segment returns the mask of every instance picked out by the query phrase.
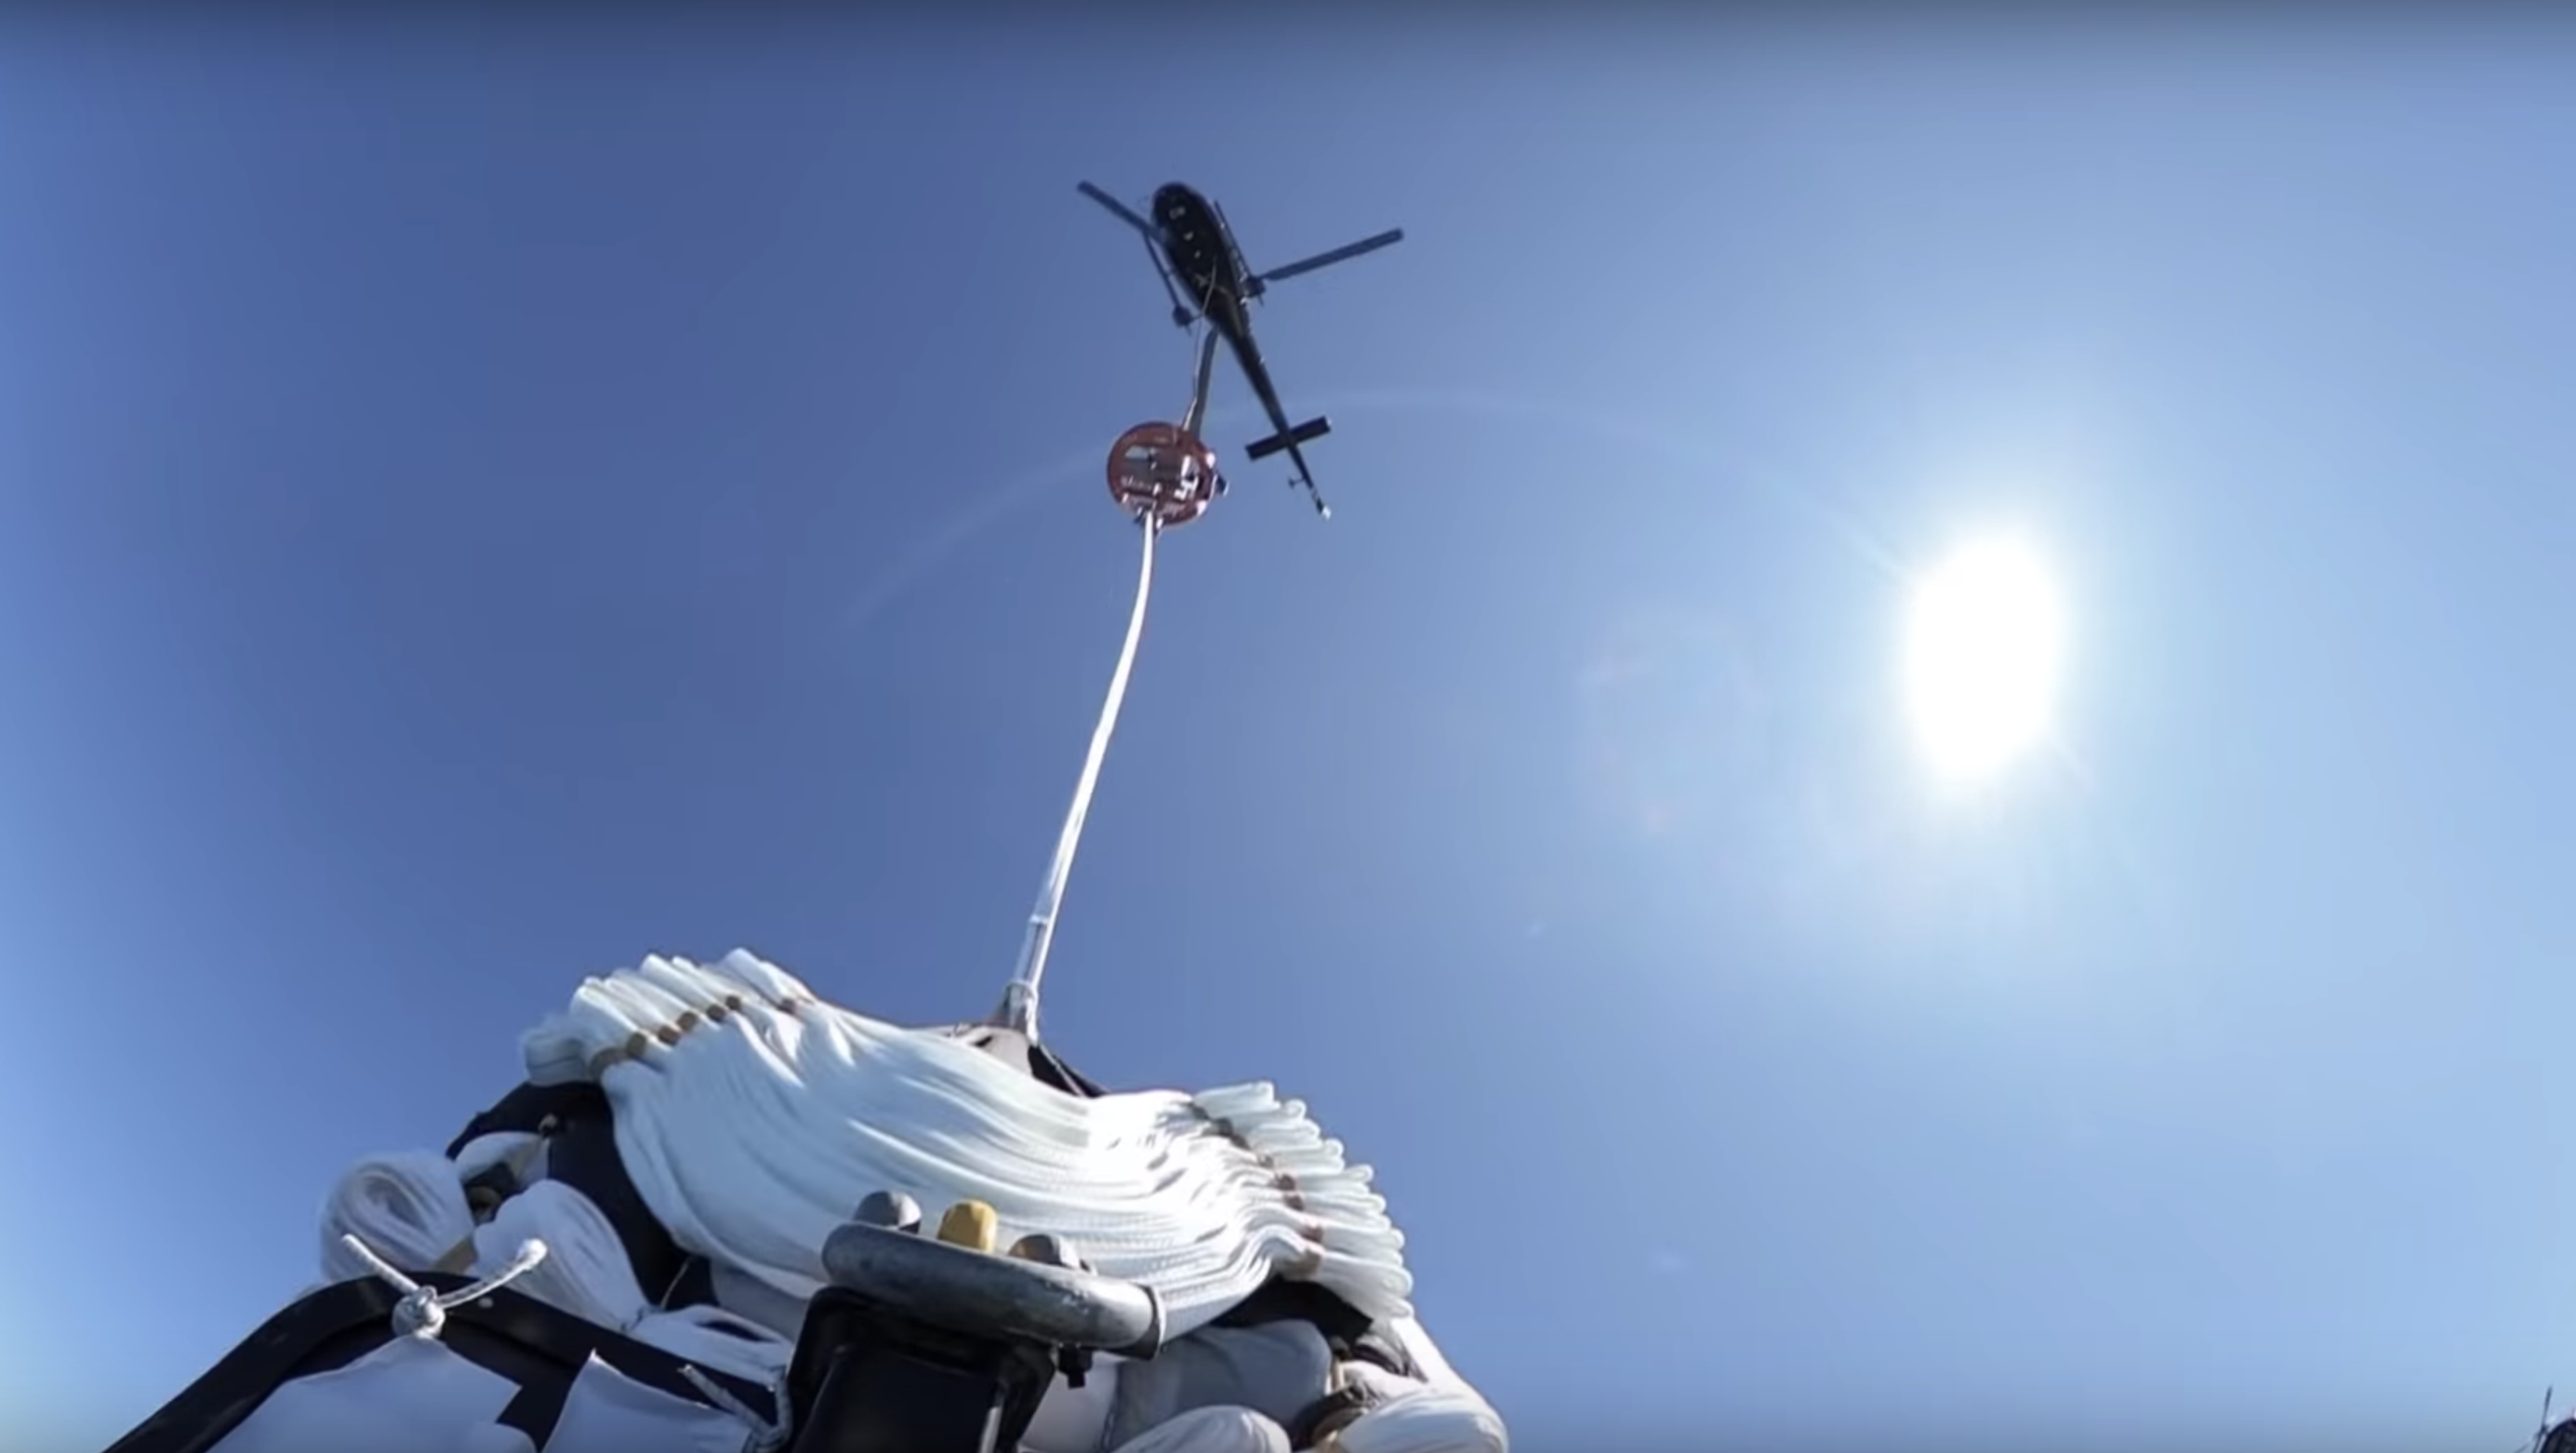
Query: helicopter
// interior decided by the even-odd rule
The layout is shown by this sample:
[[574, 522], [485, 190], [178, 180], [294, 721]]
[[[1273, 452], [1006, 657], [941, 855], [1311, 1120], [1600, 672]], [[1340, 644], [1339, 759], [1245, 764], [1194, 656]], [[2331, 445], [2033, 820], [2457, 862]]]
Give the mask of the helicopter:
[[1320, 416], [1292, 426], [1252, 332], [1248, 305], [1263, 296], [1269, 284], [1321, 269], [1402, 241], [1405, 233], [1396, 228], [1259, 273], [1252, 273], [1221, 210], [1200, 191], [1177, 181], [1159, 186], [1148, 205], [1150, 220], [1086, 180], [1077, 189], [1141, 234], [1171, 301], [1173, 322], [1185, 329], [1204, 319], [1231, 349], [1245, 377], [1266, 410], [1274, 432], [1247, 446], [1247, 457], [1257, 461], [1285, 451], [1319, 515], [1329, 519], [1330, 511], [1317, 489], [1300, 447], [1330, 432], [1329, 418]]

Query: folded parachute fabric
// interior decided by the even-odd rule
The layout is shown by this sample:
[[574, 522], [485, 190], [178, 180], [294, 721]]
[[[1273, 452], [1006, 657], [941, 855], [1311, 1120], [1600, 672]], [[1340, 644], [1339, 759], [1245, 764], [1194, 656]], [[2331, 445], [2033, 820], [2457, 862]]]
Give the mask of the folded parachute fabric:
[[1323, 1285], [1373, 1320], [1409, 1316], [1411, 1280], [1383, 1201], [1298, 1104], [1259, 1083], [1193, 1094], [1159, 1090], [1084, 1098], [1062, 1094], [944, 1034], [890, 1025], [821, 1001], [789, 973], [741, 951], [709, 966], [663, 957], [583, 983], [571, 1004], [522, 1038], [528, 1076], [539, 1084], [593, 1079], [612, 1102], [619, 1153], [641, 1197], [679, 1245], [800, 1305], [824, 1284], [819, 1248], [869, 1192], [896, 1189], [934, 1206], [972, 1197], [993, 1206], [1009, 1236], [1048, 1231], [1073, 1241], [1102, 1274], [1150, 1285], [1164, 1298], [1171, 1336], [1206, 1324], [1278, 1274]]
[[[661, 958], [581, 984], [569, 1007], [526, 1033], [521, 1047], [532, 1084], [597, 1083], [612, 1108], [618, 1160], [651, 1214], [680, 1246], [708, 1260], [716, 1304], [661, 1308], [640, 1284], [617, 1226], [580, 1188], [550, 1178], [549, 1140], [516, 1130], [476, 1135], [453, 1149], [372, 1155], [352, 1166], [329, 1196], [319, 1230], [325, 1282], [370, 1276], [376, 1261], [413, 1273], [485, 1278], [510, 1270], [513, 1291], [749, 1387], [775, 1387], [793, 1353], [806, 1302], [823, 1284], [819, 1248], [871, 1190], [903, 1191], [929, 1207], [973, 1199], [994, 1207], [1006, 1237], [1045, 1231], [1067, 1238], [1101, 1273], [1155, 1287], [1175, 1341], [1209, 1326], [1275, 1277], [1321, 1283], [1401, 1345], [1421, 1377], [1342, 1369], [1376, 1385], [1329, 1441], [1343, 1453], [1507, 1453], [1508, 1439], [1494, 1410], [1450, 1368], [1412, 1315], [1401, 1239], [1368, 1179], [1304, 1112], [1265, 1086], [1082, 1096], [1059, 1092], [943, 1031], [895, 1027], [822, 1002], [794, 977], [746, 953], [709, 966]], [[402, 1435], [505, 1437], [489, 1423], [491, 1392], [463, 1362], [414, 1346], [295, 1382], [212, 1453], [254, 1453], [424, 1400], [442, 1405]], [[1056, 1381], [1024, 1446], [1028, 1453], [1088, 1453], [1125, 1436], [1136, 1453], [1247, 1438], [1266, 1451], [1281, 1425], [1238, 1408], [1163, 1406], [1141, 1431], [1121, 1406], [1120, 1362], [1103, 1357], [1087, 1390]], [[651, 1423], [675, 1446], [734, 1446], [761, 1418], [648, 1388], [601, 1363], [577, 1377], [541, 1447], [548, 1453], [603, 1451]], [[466, 1188], [503, 1164], [513, 1191], [478, 1206]]]

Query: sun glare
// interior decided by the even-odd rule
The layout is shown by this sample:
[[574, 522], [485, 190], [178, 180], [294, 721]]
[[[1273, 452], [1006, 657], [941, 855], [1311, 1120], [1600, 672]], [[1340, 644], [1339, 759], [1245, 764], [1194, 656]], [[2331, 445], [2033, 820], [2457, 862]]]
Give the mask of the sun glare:
[[1904, 647], [1905, 694], [1918, 740], [1934, 771], [1950, 783], [1972, 782], [1993, 776], [2043, 739], [2050, 730], [2064, 628], [2055, 591], [2037, 556], [2018, 539], [1994, 538], [1965, 545], [1916, 582], [1909, 606]]

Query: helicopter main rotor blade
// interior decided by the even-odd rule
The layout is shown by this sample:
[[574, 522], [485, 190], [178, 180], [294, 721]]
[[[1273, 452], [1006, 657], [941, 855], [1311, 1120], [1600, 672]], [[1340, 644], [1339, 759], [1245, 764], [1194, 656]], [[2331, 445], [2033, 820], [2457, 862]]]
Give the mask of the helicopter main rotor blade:
[[1275, 268], [1259, 275], [1259, 281], [1266, 283], [1276, 282], [1324, 268], [1402, 241], [1405, 233], [1400, 229], [1394, 229], [1369, 238]]
[[1088, 181], [1078, 182], [1078, 191], [1098, 204], [1141, 234], [1150, 242], [1158, 242], [1162, 235], [1160, 230], [1127, 206]]

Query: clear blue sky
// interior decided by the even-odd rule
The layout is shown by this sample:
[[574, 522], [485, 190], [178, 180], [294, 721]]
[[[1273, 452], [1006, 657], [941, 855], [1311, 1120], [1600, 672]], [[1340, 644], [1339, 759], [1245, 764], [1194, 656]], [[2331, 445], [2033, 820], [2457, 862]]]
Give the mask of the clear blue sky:
[[[1988, 1438], [2376, 1427], [2424, 1446], [2505, 1447], [2576, 1360], [2561, 1026], [2576, 1012], [2568, 623], [2576, 618], [2576, 214], [2569, 32], [2379, 20], [2306, 35], [2279, 28], [1680, 30], [1677, 20], [1477, 21], [1443, 11], [1412, 24], [1148, 21], [993, 35], [692, 29], [670, 18], [596, 35], [173, 33], [155, 45], [24, 38], [0, 64], [0, 906], [11, 955], [0, 1392], [13, 1425], [121, 1432], [312, 1275], [318, 1199], [355, 1155], [443, 1141], [516, 1079], [516, 1036], [594, 970], [750, 946], [856, 1008], [914, 1022], [980, 1014], [1005, 978], [1123, 624], [1133, 557], [1097, 463], [1119, 428], [1180, 409], [1189, 363], [1136, 244], [1072, 191], [1193, 179], [1223, 201], [1256, 265], [1401, 224], [1403, 247], [1278, 290], [1258, 322], [1291, 405], [1330, 411], [1328, 527], [1241, 449], [1251, 422], [1229, 377], [1217, 426], [1239, 487], [1167, 549], [1155, 618], [1058, 941], [1048, 1031], [1089, 1074], [1127, 1087], [1274, 1078], [1382, 1172], [1434, 1331], [1536, 1451], [1720, 1424], [1747, 1446], [1822, 1446], [1875, 1426]], [[2057, 755], [1966, 804], [1928, 790], [1895, 697], [1899, 572], [1997, 521], [2043, 543], [2074, 619]]]

